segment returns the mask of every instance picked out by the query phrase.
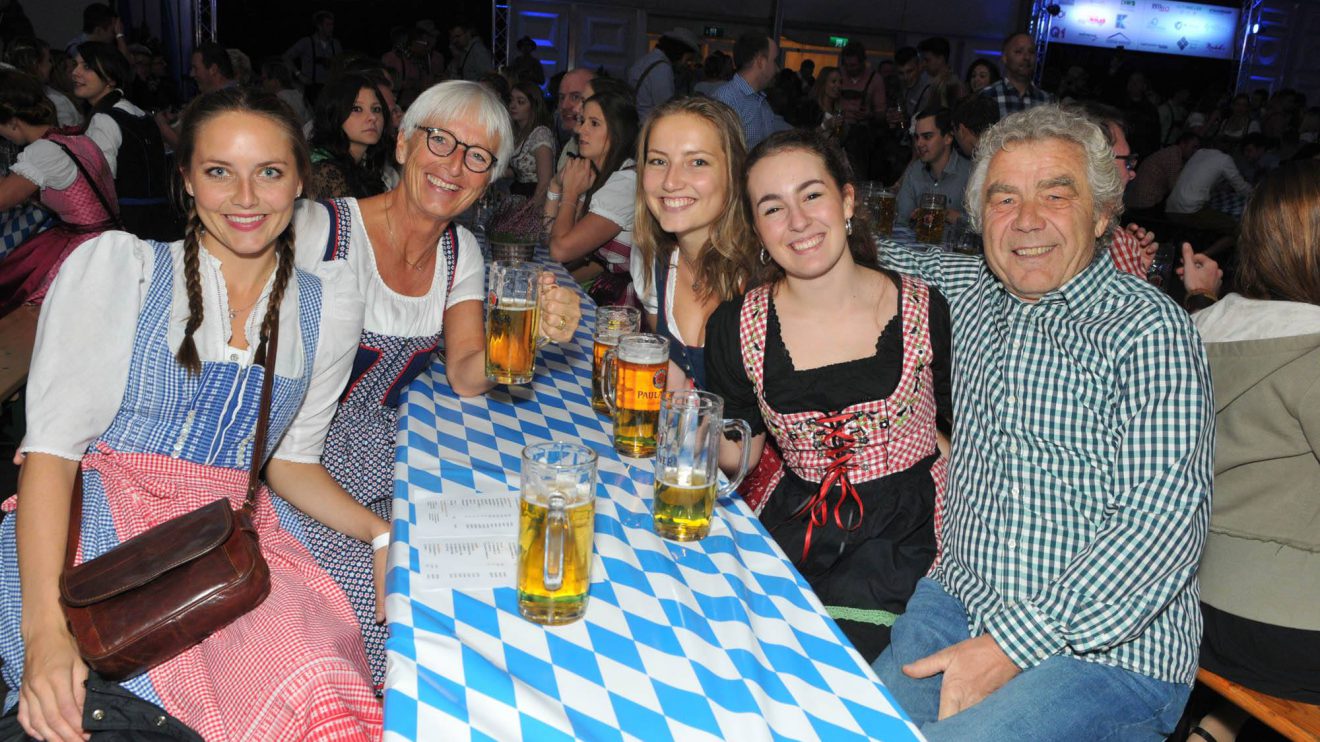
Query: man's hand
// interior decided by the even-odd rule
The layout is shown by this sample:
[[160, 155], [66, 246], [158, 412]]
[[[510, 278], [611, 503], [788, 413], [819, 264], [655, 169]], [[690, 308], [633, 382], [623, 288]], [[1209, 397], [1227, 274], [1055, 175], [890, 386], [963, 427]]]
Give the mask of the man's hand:
[[1017, 675], [1021, 671], [1004, 653], [988, 633], [960, 642], [903, 667], [903, 672], [912, 678], [927, 678], [943, 672], [938, 720], [942, 720], [977, 704]]

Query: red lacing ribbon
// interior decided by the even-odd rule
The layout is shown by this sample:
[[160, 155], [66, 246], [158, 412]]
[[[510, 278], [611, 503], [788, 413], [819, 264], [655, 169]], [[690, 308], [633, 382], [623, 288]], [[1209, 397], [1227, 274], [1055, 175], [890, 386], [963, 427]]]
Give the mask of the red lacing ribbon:
[[[819, 488], [815, 495], [789, 517], [794, 518], [809, 514], [810, 518], [805, 537], [802, 558], [804, 562], [809, 552], [814, 527], [826, 525], [828, 517], [828, 494], [836, 483], [843, 491], [834, 508], [834, 521], [839, 528], [851, 532], [860, 527], [864, 513], [863, 505], [859, 494], [851, 482], [847, 472], [852, 468], [850, 463], [854, 455], [855, 436], [845, 430], [846, 423], [856, 418], [855, 414], [837, 413], [833, 415], [818, 418], [815, 423], [828, 429], [822, 439], [831, 462], [827, 467]], [[841, 516], [841, 508], [846, 499], [851, 499], [856, 503], [858, 514], [855, 524], [844, 527]]]

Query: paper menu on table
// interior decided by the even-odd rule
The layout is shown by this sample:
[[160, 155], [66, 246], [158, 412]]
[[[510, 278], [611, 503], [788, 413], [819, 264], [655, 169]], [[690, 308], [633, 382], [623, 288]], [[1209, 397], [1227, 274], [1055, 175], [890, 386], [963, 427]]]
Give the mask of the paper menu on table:
[[420, 554], [421, 590], [480, 589], [514, 585], [516, 574], [518, 511], [519, 499], [517, 493], [505, 491], [452, 497], [429, 497], [420, 499], [417, 504], [415, 544]]

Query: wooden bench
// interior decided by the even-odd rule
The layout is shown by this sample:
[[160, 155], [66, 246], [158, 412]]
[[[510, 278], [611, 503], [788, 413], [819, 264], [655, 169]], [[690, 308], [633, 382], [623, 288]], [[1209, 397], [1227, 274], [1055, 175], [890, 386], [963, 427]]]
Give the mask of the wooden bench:
[[23, 305], [0, 319], [0, 402], [7, 401], [23, 387], [26, 381], [31, 360], [39, 313], [39, 308], [32, 305]]
[[1198, 671], [1197, 680], [1246, 712], [1293, 742], [1313, 742], [1320, 739], [1320, 706], [1275, 697], [1249, 689], [1202, 668]]

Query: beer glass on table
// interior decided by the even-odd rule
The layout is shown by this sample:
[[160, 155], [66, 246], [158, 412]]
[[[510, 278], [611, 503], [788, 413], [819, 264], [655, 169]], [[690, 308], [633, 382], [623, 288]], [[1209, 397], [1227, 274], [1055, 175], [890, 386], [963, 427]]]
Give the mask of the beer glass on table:
[[934, 193], [925, 193], [920, 198], [914, 229], [918, 242], [937, 245], [942, 244], [945, 220], [945, 209], [947, 202], [947, 198], [944, 194]]
[[619, 339], [622, 335], [637, 332], [640, 326], [641, 311], [633, 307], [617, 306], [603, 306], [597, 308], [593, 348], [592, 389], [591, 405], [598, 413], [609, 414], [610, 410], [603, 393], [603, 363], [606, 352], [617, 345]]
[[576, 621], [584, 615], [587, 606], [594, 533], [594, 505], [597, 474], [597, 453], [580, 443], [550, 442], [526, 446], [522, 451], [517, 581], [518, 609], [524, 618], [539, 624], [558, 625]]
[[868, 193], [868, 204], [873, 215], [876, 233], [886, 237], [892, 235], [896, 212], [896, 195], [892, 190], [881, 187]]
[[[678, 390], [665, 393], [660, 407], [654, 469], [654, 499], [653, 510], [655, 530], [663, 537], [678, 541], [690, 541], [703, 538], [709, 533], [714, 501], [735, 489], [748, 471], [748, 443], [752, 434], [746, 421], [723, 419], [723, 400], [715, 394], [693, 390]], [[721, 438], [730, 430], [737, 430], [742, 437], [741, 460], [737, 474], [723, 487], [718, 486], [718, 455]]]
[[533, 379], [539, 320], [539, 275], [541, 270], [538, 264], [512, 261], [494, 261], [489, 267], [486, 324], [485, 371], [487, 379], [504, 384], [525, 384]]
[[616, 347], [608, 350], [603, 359], [603, 393], [614, 419], [614, 448], [621, 454], [634, 457], [650, 457], [656, 451], [656, 431], [661, 399], [666, 387], [669, 358], [669, 340], [661, 336], [645, 333], [632, 333], [621, 336]]

